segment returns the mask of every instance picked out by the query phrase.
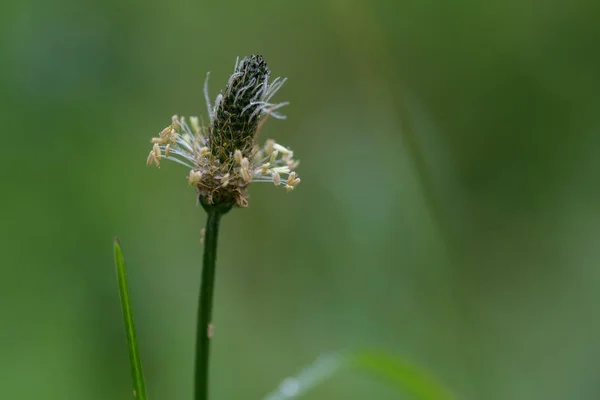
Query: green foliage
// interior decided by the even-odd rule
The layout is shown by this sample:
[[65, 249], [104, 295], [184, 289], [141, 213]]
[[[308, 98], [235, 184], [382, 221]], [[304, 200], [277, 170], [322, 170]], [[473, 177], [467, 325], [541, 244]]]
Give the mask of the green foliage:
[[133, 393], [134, 398], [141, 400], [146, 400], [147, 398], [141, 359], [139, 351], [130, 296], [123, 256], [118, 239], [115, 239], [114, 245], [116, 270], [123, 316], [127, 340], [133, 384], [134, 388]]
[[395, 387], [401, 392], [409, 394], [411, 399], [420, 400], [455, 400], [456, 398], [447, 388], [426, 371], [420, 368], [406, 360], [397, 357], [393, 357], [381, 351], [360, 351], [358, 352], [349, 354], [346, 358], [347, 362], [351, 367], [359, 369], [369, 373]]
[[295, 398], [301, 396], [318, 385], [323, 383], [335, 376], [337, 372], [345, 370], [354, 369], [368, 373], [388, 385], [396, 389], [399, 395], [409, 395], [409, 399], [420, 400], [456, 400], [455, 396], [429, 373], [406, 360], [392, 356], [380, 351], [360, 350], [360, 351], [336, 353], [321, 356], [312, 364], [293, 377], [284, 379], [277, 390], [267, 396], [264, 400], [281, 400]]

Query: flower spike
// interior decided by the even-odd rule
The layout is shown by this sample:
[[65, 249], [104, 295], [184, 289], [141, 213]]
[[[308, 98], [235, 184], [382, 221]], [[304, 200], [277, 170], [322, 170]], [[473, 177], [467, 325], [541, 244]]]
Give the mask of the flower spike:
[[159, 136], [152, 139], [153, 146], [147, 159], [147, 165], [154, 164], [158, 166], [163, 159], [174, 161], [189, 168], [188, 182], [196, 188], [200, 200], [207, 204], [235, 204], [241, 207], [247, 206], [247, 187], [252, 182], [270, 182], [278, 186], [285, 182], [284, 186], [289, 192], [301, 182], [294, 170], [299, 161], [293, 159], [293, 152], [272, 140], [267, 140], [264, 146], [258, 146], [257, 139], [259, 130], [269, 117], [284, 119], [277, 111], [288, 103], [271, 103], [271, 99], [287, 79], [276, 78], [270, 81], [270, 71], [263, 57], [258, 54], [237, 61], [224, 91], [217, 96], [213, 106], [208, 91], [208, 73], [204, 85], [204, 94], [207, 105], [209, 121], [208, 128], [195, 117], [186, 118], [173, 115], [171, 124], [160, 132]]

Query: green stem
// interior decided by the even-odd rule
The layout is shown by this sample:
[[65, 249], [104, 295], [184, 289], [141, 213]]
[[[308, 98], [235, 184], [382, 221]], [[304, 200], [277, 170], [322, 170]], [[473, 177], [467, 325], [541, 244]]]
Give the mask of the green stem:
[[196, 354], [195, 377], [195, 400], [208, 400], [208, 395], [209, 359], [210, 341], [212, 334], [212, 318], [213, 298], [216, 264], [217, 241], [219, 228], [220, 219], [232, 206], [225, 207], [209, 205], [202, 203], [207, 213], [207, 218], [204, 242], [205, 247], [204, 252], [200, 291], [199, 298], [197, 322]]

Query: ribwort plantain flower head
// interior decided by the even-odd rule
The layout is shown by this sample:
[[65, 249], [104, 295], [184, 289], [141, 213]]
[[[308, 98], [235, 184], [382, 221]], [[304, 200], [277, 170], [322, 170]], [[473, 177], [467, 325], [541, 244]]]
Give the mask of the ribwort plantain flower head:
[[200, 200], [203, 204], [248, 206], [247, 187], [252, 182], [270, 182], [278, 186], [283, 186], [290, 192], [301, 182], [294, 170], [299, 162], [294, 160], [292, 151], [270, 139], [263, 145], [258, 144], [257, 137], [261, 128], [268, 118], [285, 119], [277, 110], [288, 103], [272, 103], [271, 99], [287, 79], [277, 78], [270, 80], [270, 71], [261, 55], [253, 55], [236, 61], [233, 73], [230, 77], [224, 91], [219, 94], [212, 107], [208, 93], [208, 74], [205, 82], [204, 91], [209, 117], [208, 127], [196, 117], [189, 118], [173, 116], [171, 124], [161, 131], [158, 137], [152, 139], [153, 146], [146, 163], [159, 166], [162, 159], [172, 160], [190, 168], [187, 181], [196, 188]]

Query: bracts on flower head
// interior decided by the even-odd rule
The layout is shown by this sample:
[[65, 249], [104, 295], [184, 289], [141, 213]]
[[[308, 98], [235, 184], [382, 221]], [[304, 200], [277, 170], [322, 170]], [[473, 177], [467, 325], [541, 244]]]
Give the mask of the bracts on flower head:
[[273, 111], [288, 103], [273, 104], [269, 102], [271, 98], [286, 80], [278, 78], [269, 83], [270, 72], [263, 57], [259, 55], [253, 55], [236, 62], [233, 73], [230, 78], [224, 91], [217, 98], [209, 128], [209, 147], [213, 150], [213, 154], [223, 161], [231, 157], [235, 150], [239, 150], [246, 156], [250, 155], [254, 145], [260, 119], [264, 116], [270, 114], [275, 117], [284, 118]]
[[224, 92], [219, 95], [215, 109], [214, 117], [209, 128], [209, 137], [210, 147], [215, 150], [216, 156], [223, 160], [230, 156], [237, 149], [246, 152], [251, 149], [258, 124], [258, 115], [254, 113], [259, 107], [257, 103], [264, 82], [267, 82], [270, 72], [262, 56], [253, 56], [242, 60], [236, 67], [228, 82]]
[[[175, 161], [190, 168], [188, 180], [191, 185], [195, 186], [202, 204], [235, 204], [244, 208], [247, 204], [246, 188], [250, 182], [271, 182], [278, 186], [283, 183], [288, 192], [301, 182], [293, 170], [298, 166], [298, 161], [293, 159], [293, 151], [269, 139], [264, 146], [259, 146], [256, 142], [258, 131], [269, 116], [280, 119], [285, 119], [275, 111], [288, 103], [270, 103], [271, 98], [284, 83], [286, 79], [276, 78], [269, 83], [270, 72], [262, 56], [252, 56], [236, 61], [233, 73], [230, 77], [224, 92], [218, 95], [214, 107], [208, 104], [210, 121], [208, 127], [200, 123], [198, 117], [189, 117], [189, 125], [184, 117], [173, 116], [172, 124], [163, 130], [158, 137], [152, 139], [153, 146], [146, 163], [159, 165], [162, 158]], [[205, 96], [209, 103], [207, 83], [205, 83]]]

